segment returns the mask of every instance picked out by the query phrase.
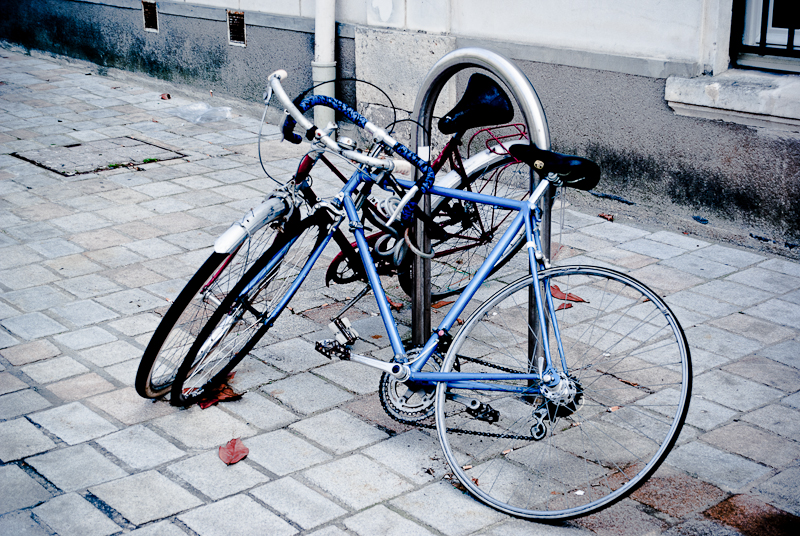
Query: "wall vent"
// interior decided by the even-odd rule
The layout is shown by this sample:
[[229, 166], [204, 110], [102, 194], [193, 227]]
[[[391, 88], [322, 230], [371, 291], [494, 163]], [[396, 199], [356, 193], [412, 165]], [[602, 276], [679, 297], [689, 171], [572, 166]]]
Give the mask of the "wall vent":
[[143, 0], [142, 3], [144, 24], [145, 31], [158, 32], [158, 18], [157, 3]]
[[244, 12], [227, 11], [228, 23], [229, 45], [246, 46], [246, 36], [245, 29]]

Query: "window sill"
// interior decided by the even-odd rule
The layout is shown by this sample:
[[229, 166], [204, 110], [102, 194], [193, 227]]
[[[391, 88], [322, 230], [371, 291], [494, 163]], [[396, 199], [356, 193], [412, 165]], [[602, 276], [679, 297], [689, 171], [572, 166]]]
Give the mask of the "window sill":
[[718, 120], [753, 126], [770, 128], [800, 133], [800, 75], [785, 75], [743, 70], [730, 70], [716, 76], [706, 76], [693, 78], [671, 77], [666, 81], [665, 98], [669, 106], [678, 115]]

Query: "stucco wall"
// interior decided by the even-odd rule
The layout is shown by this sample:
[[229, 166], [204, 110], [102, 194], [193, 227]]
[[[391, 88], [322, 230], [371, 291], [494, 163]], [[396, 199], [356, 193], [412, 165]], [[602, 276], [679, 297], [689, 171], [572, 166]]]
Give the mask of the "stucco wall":
[[[729, 33], [731, 0], [548, 0], [506, 0], [492, 4], [484, 0], [336, 0], [336, 20], [343, 23], [435, 33], [444, 33], [459, 37], [511, 42], [536, 48], [563, 49], [615, 56], [670, 61], [695, 65], [698, 73], [712, 70], [718, 55], [727, 56], [728, 41], [718, 39], [720, 26], [722, 37]], [[250, 10], [303, 17], [314, 17], [314, 0], [187, 0], [192, 3], [238, 10]], [[188, 2], [184, 0], [162, 0], [162, 4]]]
[[[53, 52], [90, 61], [102, 66], [142, 72], [167, 80], [187, 83], [222, 94], [252, 100], [261, 99], [268, 74], [282, 67], [291, 73], [286, 88], [292, 95], [312, 85], [310, 63], [313, 58], [313, 33], [251, 25], [247, 26], [247, 47], [229, 46], [224, 11], [217, 10], [218, 20], [174, 14], [159, 13], [159, 33], [144, 31], [140, 2], [135, 10], [123, 6], [138, 4], [130, 1], [109, 0], [107, 4], [61, 0], [0, 0], [0, 37], [26, 47]], [[353, 60], [354, 48], [353, 39], [341, 38], [337, 42], [339, 67], [342, 76], [351, 76], [355, 71]]]
[[800, 138], [798, 134], [675, 115], [664, 101], [665, 80], [594, 70], [519, 61], [519, 65], [534, 85], [546, 112], [554, 150], [588, 156], [597, 161], [603, 171], [602, 191], [617, 194], [633, 200], [654, 204], [663, 199], [722, 217], [750, 224], [789, 236], [800, 237]]

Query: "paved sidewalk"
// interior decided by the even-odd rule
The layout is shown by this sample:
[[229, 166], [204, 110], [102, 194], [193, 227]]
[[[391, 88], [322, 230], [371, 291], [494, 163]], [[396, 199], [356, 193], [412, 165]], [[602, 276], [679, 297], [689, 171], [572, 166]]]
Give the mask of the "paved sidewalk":
[[[647, 230], [568, 210], [562, 241], [569, 255], [629, 272], [668, 297], [691, 342], [695, 377], [694, 399], [681, 441], [657, 475], [632, 497], [599, 514], [556, 527], [520, 521], [488, 509], [443, 480], [444, 464], [435, 435], [396, 424], [383, 414], [377, 399], [378, 374], [352, 363], [330, 362], [313, 352], [313, 341], [327, 336], [327, 308], [355, 292], [355, 286], [311, 289], [262, 348], [240, 366], [234, 387], [247, 391], [243, 399], [206, 409], [177, 410], [164, 401], [143, 401], [131, 387], [140, 356], [167, 305], [208, 254], [215, 237], [273, 188], [255, 157], [258, 119], [235, 107], [229, 119], [196, 124], [173, 113], [197, 101], [182, 98], [162, 99], [158, 81], [98, 76], [97, 67], [0, 50], [0, 534], [110, 535], [124, 532], [139, 535], [314, 534], [318, 536], [405, 534], [461, 535], [698, 534], [788, 534], [800, 517], [800, 264], [664, 230]], [[293, 146], [275, 141], [275, 127], [265, 147], [268, 170], [277, 178], [288, 177], [296, 163]], [[235, 437], [242, 437], [251, 454], [237, 465], [226, 466], [217, 458], [217, 447]], [[350, 315], [362, 335], [382, 334], [368, 298]], [[300, 373], [266, 364], [301, 354], [308, 360]], [[152, 158], [158, 161], [91, 172], [103, 150], [104, 165]], [[369, 338], [364, 350], [385, 358], [385, 338]], [[409, 302], [398, 288], [388, 286], [393, 299]], [[397, 320], [408, 322], [408, 305]], [[30, 162], [37, 159], [61, 174]]]

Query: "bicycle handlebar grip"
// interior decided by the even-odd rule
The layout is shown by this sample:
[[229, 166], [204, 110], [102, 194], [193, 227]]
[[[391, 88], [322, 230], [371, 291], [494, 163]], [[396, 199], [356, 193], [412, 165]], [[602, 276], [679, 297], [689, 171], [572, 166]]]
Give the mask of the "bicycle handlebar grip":
[[[302, 114], [312, 107], [318, 105], [326, 106], [335, 110], [343, 114], [355, 124], [362, 128], [366, 125], [367, 121], [365, 117], [345, 103], [331, 97], [322, 95], [315, 95], [304, 98], [297, 106]], [[284, 139], [296, 144], [300, 144], [302, 137], [292, 131], [297, 122], [289, 115], [285, 120], [283, 127], [283, 131]], [[309, 132], [307, 136], [308, 140], [313, 139], [313, 132]]]
[[296, 125], [296, 121], [288, 114], [283, 125], [282, 131], [284, 139], [294, 144], [300, 144], [302, 140], [301, 136], [293, 132], [294, 126]]

